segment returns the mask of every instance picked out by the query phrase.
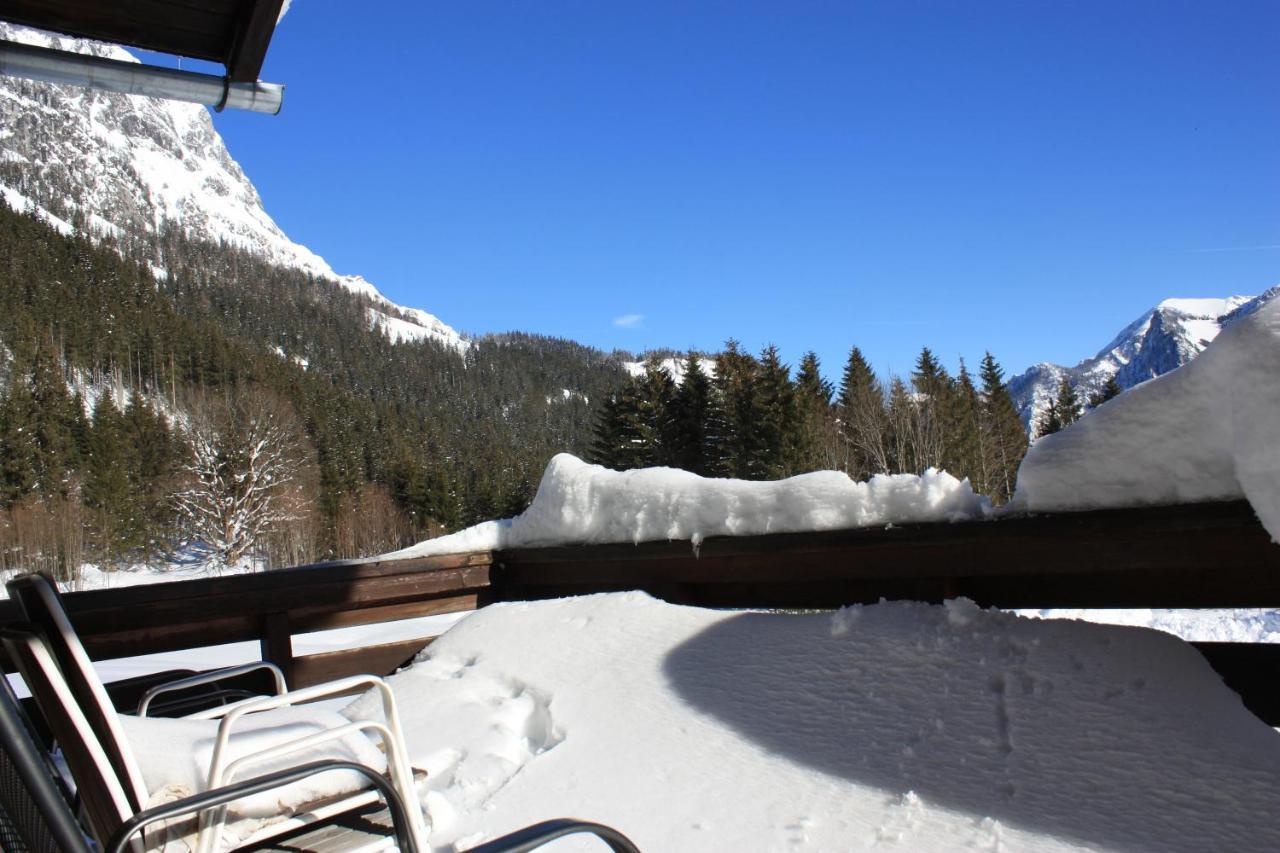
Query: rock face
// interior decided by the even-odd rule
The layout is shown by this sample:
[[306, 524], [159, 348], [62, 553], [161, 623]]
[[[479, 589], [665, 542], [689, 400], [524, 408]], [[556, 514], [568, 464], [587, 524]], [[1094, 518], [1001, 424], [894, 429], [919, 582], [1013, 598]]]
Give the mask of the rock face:
[[1063, 375], [1076, 386], [1082, 398], [1099, 389], [1113, 376], [1124, 391], [1190, 362], [1231, 323], [1258, 310], [1263, 304], [1280, 295], [1280, 285], [1256, 297], [1240, 296], [1226, 298], [1168, 299], [1146, 312], [1123, 330], [1101, 351], [1073, 367], [1044, 363], [1036, 364], [1010, 381], [1010, 392], [1029, 430], [1055, 397]]
[[[394, 340], [429, 338], [463, 349], [468, 345], [458, 332], [426, 312], [393, 304], [360, 276], [339, 276], [319, 255], [289, 239], [266, 212], [257, 191], [227, 149], [203, 106], [0, 77], [0, 191], [11, 206], [34, 207], [56, 224], [123, 239], [154, 237], [167, 228], [177, 228], [190, 238], [243, 248], [273, 263], [332, 280], [371, 299], [370, 320]], [[0, 38], [127, 61], [137, 61], [123, 49], [0, 23]]]

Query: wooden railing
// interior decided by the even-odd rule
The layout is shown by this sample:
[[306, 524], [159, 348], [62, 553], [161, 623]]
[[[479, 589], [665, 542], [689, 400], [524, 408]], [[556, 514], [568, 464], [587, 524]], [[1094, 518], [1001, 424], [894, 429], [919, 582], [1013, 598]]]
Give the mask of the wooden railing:
[[[302, 686], [348, 674], [392, 671], [427, 644], [427, 637], [385, 645], [303, 656], [293, 655], [292, 636], [298, 633], [476, 609], [490, 585], [491, 554], [486, 552], [398, 561], [342, 561], [250, 575], [239, 575], [64, 594], [64, 603], [92, 658], [107, 659], [251, 640], [260, 642], [263, 658], [281, 666], [292, 686]], [[15, 602], [0, 601], [0, 623], [21, 618]]]
[[[325, 654], [294, 656], [292, 638], [297, 633], [474, 609], [490, 602], [638, 588], [674, 603], [724, 607], [829, 608], [890, 597], [935, 601], [964, 594], [984, 606], [1015, 608], [1078, 607], [1280, 607], [1280, 552], [1244, 502], [1004, 518], [993, 521], [707, 539], [696, 552], [687, 541], [506, 550], [397, 561], [351, 561], [313, 565], [273, 572], [67, 594], [67, 607], [92, 656], [110, 658], [256, 639], [265, 658], [282, 666], [295, 687], [355, 672], [391, 672], [426, 645], [430, 637]], [[1280, 646], [1215, 643], [1197, 646], [1257, 715], [1280, 723]], [[0, 622], [18, 618], [15, 606], [0, 601]]]

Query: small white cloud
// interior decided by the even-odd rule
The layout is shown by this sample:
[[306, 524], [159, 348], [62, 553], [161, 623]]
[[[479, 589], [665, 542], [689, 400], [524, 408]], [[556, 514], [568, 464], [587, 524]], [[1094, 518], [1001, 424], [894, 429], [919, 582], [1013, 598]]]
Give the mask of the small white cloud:
[[293, 0], [284, 0], [277, 21], [278, 24], [280, 20], [282, 20], [285, 15], [289, 11], [292, 1]]
[[627, 314], [614, 318], [613, 325], [622, 328], [633, 328], [639, 326], [644, 321], [645, 316], [641, 314]]

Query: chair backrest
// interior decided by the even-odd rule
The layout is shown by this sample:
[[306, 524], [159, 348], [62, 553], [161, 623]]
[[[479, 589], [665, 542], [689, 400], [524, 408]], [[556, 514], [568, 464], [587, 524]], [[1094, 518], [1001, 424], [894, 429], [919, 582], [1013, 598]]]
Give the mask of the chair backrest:
[[8, 654], [21, 673], [51, 731], [76, 782], [78, 794], [92, 832], [100, 844], [104, 844], [120, 826], [134, 814], [121, 779], [116, 774], [101, 743], [77, 703], [44, 641], [34, 626], [20, 625], [0, 628], [0, 637]]
[[43, 749], [36, 742], [29, 724], [6, 678], [0, 675], [0, 849], [14, 853], [25, 851], [32, 853], [88, 853], [89, 848], [64, 792]]
[[56, 662], [66, 686], [104, 752], [123, 788], [132, 813], [142, 810], [147, 800], [142, 774], [119, 724], [116, 710], [73, 626], [54, 583], [42, 574], [25, 574], [10, 580], [6, 585], [12, 599], [18, 602], [28, 620], [44, 641], [44, 645]]

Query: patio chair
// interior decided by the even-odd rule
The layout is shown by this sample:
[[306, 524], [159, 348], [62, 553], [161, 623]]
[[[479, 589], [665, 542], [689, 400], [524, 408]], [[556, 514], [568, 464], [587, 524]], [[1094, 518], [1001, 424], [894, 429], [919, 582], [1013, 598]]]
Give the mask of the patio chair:
[[[85, 819], [106, 850], [118, 834], [120, 850], [131, 836], [156, 821], [200, 813], [201, 848], [210, 847], [226, 818], [226, 804], [241, 797], [295, 782], [328, 770], [345, 769], [362, 775], [370, 787], [355, 794], [315, 803], [245, 839], [245, 844], [288, 833], [308, 832], [308, 839], [290, 839], [291, 849], [306, 849], [312, 834], [341, 835], [336, 849], [349, 849], [352, 830], [323, 825], [360, 816], [362, 825], [384, 825], [387, 836], [373, 842], [385, 846], [396, 842], [403, 851], [424, 847], [425, 825], [406, 759], [393, 697], [385, 682], [372, 676], [358, 676], [282, 695], [260, 697], [202, 711], [186, 719], [220, 719], [206, 792], [147, 810], [148, 793], [118, 717], [50, 582], [40, 577], [29, 576], [10, 582], [10, 590], [28, 612], [42, 616], [40, 625], [12, 627], [2, 633], [11, 656], [23, 672], [75, 778]], [[224, 749], [235, 722], [247, 715], [369, 686], [383, 694], [385, 725], [370, 721], [355, 722], [267, 749], [261, 754], [230, 761]], [[359, 731], [371, 731], [383, 738], [391, 781], [370, 767], [341, 761], [311, 762], [291, 769], [231, 783], [231, 778], [253, 763]], [[479, 853], [532, 850], [556, 838], [585, 831], [602, 839], [615, 853], [637, 853], [633, 844], [613, 828], [567, 818], [541, 823], [473, 848]], [[140, 704], [145, 713], [148, 701], [164, 691], [209, 681], [216, 673], [154, 688]], [[63, 668], [48, 640], [56, 639], [66, 664]], [[379, 797], [389, 805], [379, 812]], [[74, 690], [71, 676], [80, 684]]]
[[[412, 810], [418, 803], [407, 804], [398, 787], [375, 768], [345, 760], [309, 761], [298, 766], [220, 786], [213, 786], [207, 791], [145, 810], [133, 809], [130, 800], [147, 797], [139, 776], [123, 779], [117, 775], [103, 747], [69, 689], [42, 638], [29, 626], [9, 626], [0, 631], [6, 650], [22, 674], [60, 748], [75, 785], [89, 836], [104, 850], [143, 849], [142, 843], [133, 837], [157, 821], [203, 814], [201, 841], [212, 840], [220, 827], [208, 817], [231, 801], [339, 769], [360, 775], [372, 788], [346, 800], [321, 803], [309, 811], [269, 825], [267, 831], [250, 836], [245, 843], [306, 828], [372, 804], [379, 795], [387, 802], [396, 844], [403, 850], [420, 850], [422, 830], [414, 826]], [[24, 778], [37, 780], [28, 789], [39, 792], [40, 811], [48, 825], [65, 829], [76, 822], [68, 800], [49, 793], [57, 787], [45, 761], [44, 774], [30, 756], [36, 748], [30, 739], [17, 739], [17, 727], [9, 725], [5, 736], [19, 745], [15, 749], [5, 743], [6, 760], [25, 768]], [[132, 756], [127, 743], [112, 744], [132, 766]], [[14, 717], [18, 707], [6, 696], [9, 717]], [[6, 809], [7, 814], [28, 814], [31, 808]]]

